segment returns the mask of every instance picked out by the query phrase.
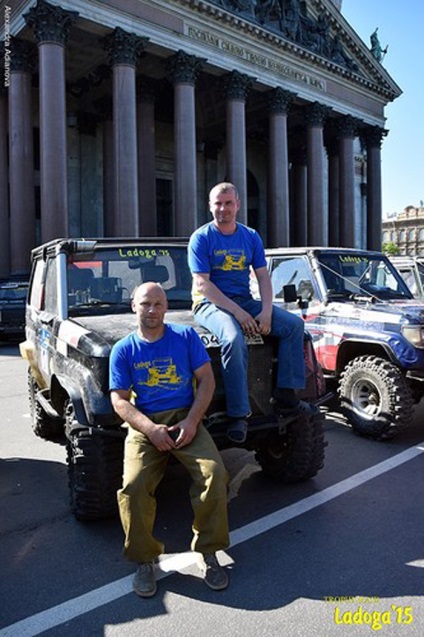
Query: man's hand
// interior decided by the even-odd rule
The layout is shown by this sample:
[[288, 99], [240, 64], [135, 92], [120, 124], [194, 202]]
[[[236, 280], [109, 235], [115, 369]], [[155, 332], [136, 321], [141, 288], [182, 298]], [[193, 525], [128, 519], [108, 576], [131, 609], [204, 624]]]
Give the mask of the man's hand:
[[170, 430], [176, 429], [176, 426], [168, 428], [166, 425], [153, 423], [153, 426], [149, 428], [148, 432], [146, 434], [150, 441], [156, 448], [159, 451], [169, 451], [173, 449], [177, 448], [177, 445], [171, 437], [168, 432]]
[[263, 310], [256, 316], [256, 320], [258, 325], [258, 331], [262, 334], [266, 335], [270, 333], [271, 329], [271, 325], [272, 313], [267, 312]]
[[197, 432], [197, 425], [192, 422], [194, 421], [190, 421], [186, 418], [170, 428], [169, 426], [169, 431], [178, 433], [178, 436], [175, 441], [175, 446], [177, 449], [181, 448], [190, 444], [195, 437]]
[[150, 441], [159, 451], [169, 451], [173, 449], [179, 449], [190, 444], [196, 435], [197, 431], [197, 425], [187, 417], [175, 425], [168, 427], [167, 425], [159, 424], [154, 424], [147, 434]]
[[259, 333], [259, 326], [254, 317], [244, 310], [238, 305], [233, 311], [233, 315], [240, 325], [244, 333], [248, 334]]

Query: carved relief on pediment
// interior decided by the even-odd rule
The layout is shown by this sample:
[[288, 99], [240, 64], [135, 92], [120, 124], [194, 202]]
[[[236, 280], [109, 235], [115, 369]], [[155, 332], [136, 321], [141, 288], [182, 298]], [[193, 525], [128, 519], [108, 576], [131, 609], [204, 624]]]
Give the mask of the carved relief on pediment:
[[287, 39], [309, 50], [353, 71], [358, 72], [358, 66], [353, 58], [344, 47], [338, 34], [332, 34], [330, 16], [328, 12], [323, 10], [316, 15], [312, 14], [305, 1], [297, 0], [210, 0], [211, 3], [219, 6], [231, 12], [241, 15], [248, 20], [252, 20], [267, 29], [278, 33]]

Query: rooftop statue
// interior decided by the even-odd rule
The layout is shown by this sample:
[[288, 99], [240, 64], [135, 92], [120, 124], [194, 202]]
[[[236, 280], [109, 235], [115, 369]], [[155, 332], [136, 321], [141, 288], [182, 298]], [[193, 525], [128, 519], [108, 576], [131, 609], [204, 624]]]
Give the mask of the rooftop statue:
[[383, 50], [382, 48], [377, 34], [378, 26], [370, 36], [371, 48], [371, 52], [374, 57], [378, 62], [382, 62], [386, 53], [388, 49], [388, 44]]

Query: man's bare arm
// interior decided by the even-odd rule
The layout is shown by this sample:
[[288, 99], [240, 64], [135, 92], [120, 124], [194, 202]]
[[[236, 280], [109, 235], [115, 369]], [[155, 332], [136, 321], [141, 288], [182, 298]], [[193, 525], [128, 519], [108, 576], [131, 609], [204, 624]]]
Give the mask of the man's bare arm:
[[259, 291], [262, 303], [262, 309], [260, 313], [256, 318], [259, 324], [259, 332], [266, 334], [271, 330], [272, 313], [272, 305], [273, 293], [271, 280], [268, 271], [266, 267], [256, 269], [255, 272], [258, 282]]

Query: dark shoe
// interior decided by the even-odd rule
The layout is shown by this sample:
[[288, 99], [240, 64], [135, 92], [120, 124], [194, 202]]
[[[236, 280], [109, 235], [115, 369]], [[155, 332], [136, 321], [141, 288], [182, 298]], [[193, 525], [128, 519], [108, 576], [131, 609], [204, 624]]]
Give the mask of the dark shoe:
[[208, 587], [216, 591], [223, 590], [228, 587], [229, 582], [227, 574], [224, 569], [220, 565], [215, 554], [211, 553], [212, 554], [201, 554], [198, 563], [200, 569], [204, 575], [204, 580]]
[[319, 408], [313, 404], [303, 401], [299, 400], [297, 404], [293, 406], [288, 407], [283, 404], [277, 402], [276, 409], [277, 413], [281, 416], [289, 416], [299, 414], [304, 414], [308, 416], [313, 416], [319, 413]]
[[248, 426], [246, 420], [243, 418], [231, 418], [230, 423], [227, 430], [227, 436], [229, 440], [235, 443], [240, 444], [245, 442], [247, 435], [247, 428]]
[[145, 563], [140, 563], [133, 579], [133, 588], [136, 594], [142, 597], [151, 597], [155, 595], [157, 589], [157, 585], [154, 573], [154, 562], [147, 562]]

